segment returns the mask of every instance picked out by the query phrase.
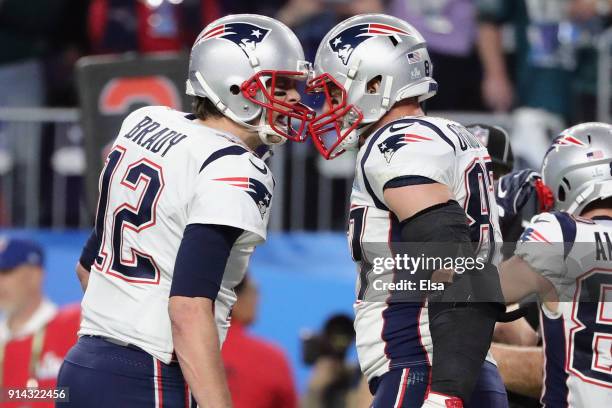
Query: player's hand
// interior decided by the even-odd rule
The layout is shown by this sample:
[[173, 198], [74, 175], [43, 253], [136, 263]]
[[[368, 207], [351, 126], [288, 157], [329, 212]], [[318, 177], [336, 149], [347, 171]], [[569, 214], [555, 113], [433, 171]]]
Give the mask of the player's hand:
[[536, 182], [541, 182], [541, 178], [540, 174], [530, 169], [512, 172], [500, 178], [496, 188], [496, 200], [499, 210], [499, 219], [502, 230], [506, 230], [516, 219], [529, 199], [535, 192], [536, 186]]
[[448, 396], [432, 392], [429, 392], [421, 408], [463, 408], [463, 404], [460, 398]]

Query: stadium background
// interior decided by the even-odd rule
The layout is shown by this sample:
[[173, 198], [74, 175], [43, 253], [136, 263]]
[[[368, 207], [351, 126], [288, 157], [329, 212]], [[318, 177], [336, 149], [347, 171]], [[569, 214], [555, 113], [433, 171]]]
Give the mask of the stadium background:
[[[61, 305], [80, 301], [81, 293], [73, 268], [90, 229], [92, 200], [86, 192], [94, 188], [104, 146], [115, 134], [122, 115], [157, 98], [141, 94], [118, 111], [104, 112], [97, 100], [109, 78], [165, 75], [175, 82], [180, 106], [183, 90], [180, 69], [185, 63], [185, 54], [199, 29], [219, 15], [238, 12], [255, 12], [275, 16], [287, 22], [298, 34], [310, 59], [324, 33], [343, 17], [362, 11], [386, 11], [427, 29], [422, 33], [429, 42], [441, 94], [432, 100], [428, 107], [463, 122], [484, 122], [518, 129], [535, 122], [545, 135], [562, 126], [558, 119], [569, 125], [585, 119], [610, 122], [610, 55], [612, 39], [609, 11], [604, 8], [606, 1], [568, 0], [417, 1], [397, 0], [277, 0], [253, 2], [234, 0], [5, 0], [0, 2], [0, 225], [3, 234], [26, 236], [39, 241], [47, 251], [45, 292], [51, 299]], [[299, 335], [303, 329], [319, 329], [325, 318], [336, 312], [352, 313], [354, 274], [343, 230], [352, 173], [350, 158], [329, 164], [317, 157], [312, 146], [287, 144], [272, 159], [272, 167], [279, 182], [268, 243], [256, 251], [250, 267], [261, 292], [261, 306], [254, 332], [283, 346], [294, 367], [299, 388], [303, 392], [309, 371], [302, 362]], [[522, 99], [515, 61], [521, 58], [521, 45], [513, 34], [529, 25], [527, 8], [546, 5], [553, 14], [563, 16], [564, 7], [574, 7], [580, 21], [571, 27], [575, 60], [559, 69], [564, 73], [552, 79], [544, 79], [554, 100], [557, 88], [568, 88], [567, 112], [547, 104], [551, 101]], [[477, 54], [479, 14], [481, 22], [494, 23], [503, 28], [503, 47], [509, 80], [514, 84], [515, 101], [509, 104], [501, 98], [480, 98], [484, 68]], [[169, 57], [173, 63], [155, 65], [161, 54], [155, 52], [179, 52]], [[520, 122], [525, 107], [537, 109], [527, 121]], [[518, 166], [533, 164], [533, 158], [519, 156]], [[450, 22], [452, 31], [431, 29]], [[598, 8], [589, 14], [586, 3], [597, 3]], [[532, 136], [517, 133], [521, 144]], [[97, 71], [96, 64], [113, 62]], [[466, 41], [448, 41], [453, 37]], [[114, 54], [110, 59], [98, 56]]]

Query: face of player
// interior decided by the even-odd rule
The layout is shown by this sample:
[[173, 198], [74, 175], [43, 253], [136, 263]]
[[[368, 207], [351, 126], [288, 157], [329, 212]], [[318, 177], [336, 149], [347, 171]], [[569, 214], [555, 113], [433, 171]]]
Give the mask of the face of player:
[[[294, 141], [301, 142], [306, 139], [306, 128], [308, 123], [314, 116], [314, 111], [301, 103], [301, 97], [298, 88], [306, 83], [307, 73], [300, 71], [281, 71], [267, 70], [260, 71], [241, 85], [242, 94], [247, 100], [264, 108], [262, 114], [266, 124], [273, 132], [268, 131], [268, 140], [272, 144], [280, 142], [284, 138]], [[261, 123], [261, 117], [251, 124], [257, 125]]]
[[0, 310], [9, 315], [14, 313], [26, 305], [31, 301], [38, 298], [41, 292], [42, 284], [42, 271], [39, 267], [28, 265], [23, 265], [12, 269], [0, 271]]
[[[329, 91], [330, 97], [324, 105], [322, 109], [322, 113], [327, 113], [334, 109], [338, 108], [342, 102], [343, 98], [343, 93], [341, 88], [332, 82], [329, 86]], [[368, 83], [367, 90], [368, 94], [373, 94], [377, 93], [380, 86], [380, 78], [376, 78]]]
[[364, 116], [357, 107], [348, 103], [347, 93], [339, 81], [327, 72], [309, 81], [307, 92], [323, 99], [321, 111], [309, 123], [308, 132], [320, 154], [327, 159], [336, 157], [344, 152], [343, 146], [340, 144], [359, 126]]
[[342, 90], [333, 83], [330, 87], [330, 97], [328, 101], [324, 105], [322, 109], [322, 113], [327, 113], [334, 109], [339, 107], [342, 101]]
[[[291, 125], [289, 116], [283, 114], [287, 109], [287, 104], [291, 106], [295, 106], [301, 102], [301, 96], [297, 88], [299, 83], [294, 79], [280, 76], [276, 78], [276, 80], [273, 87], [271, 81], [273, 80], [267, 80], [267, 90], [272, 96], [273, 94], [272, 107], [276, 109], [270, 111], [270, 123], [274, 127], [288, 132], [287, 128]], [[282, 141], [282, 135], [273, 135], [270, 140], [274, 143], [278, 143]]]

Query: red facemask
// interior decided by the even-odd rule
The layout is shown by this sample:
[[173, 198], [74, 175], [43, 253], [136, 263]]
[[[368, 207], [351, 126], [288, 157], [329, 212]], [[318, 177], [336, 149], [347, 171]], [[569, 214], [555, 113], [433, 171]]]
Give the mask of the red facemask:
[[[277, 81], [279, 77], [286, 78], [297, 81], [304, 80], [304, 73], [297, 71], [283, 71], [266, 70], [260, 71], [244, 82], [241, 86], [242, 95], [248, 100], [264, 108], [267, 121], [270, 127], [280, 136], [292, 141], [303, 142], [307, 136], [306, 129], [307, 123], [315, 117], [315, 113], [312, 109], [301, 103], [291, 103], [277, 99], [274, 95], [277, 90]], [[280, 126], [278, 122], [272, 118], [274, 113], [281, 115], [286, 119], [286, 123]], [[260, 91], [264, 97], [263, 100], [255, 99]], [[270, 86], [265, 86], [267, 81]]]
[[[344, 150], [336, 151], [341, 142], [352, 132], [356, 129], [363, 119], [363, 113], [352, 104], [347, 105], [347, 93], [343, 86], [334, 78], [329, 74], [325, 73], [309, 81], [308, 85], [306, 89], [307, 93], [318, 94], [322, 93], [325, 98], [324, 106], [328, 110], [318, 115], [308, 123], [308, 132], [312, 139], [315, 146], [321, 155], [326, 159], [332, 159], [342, 154]], [[341, 125], [344, 121], [345, 117], [351, 113], [355, 120], [349, 128], [342, 128]], [[332, 90], [340, 90], [339, 98], [332, 95]]]

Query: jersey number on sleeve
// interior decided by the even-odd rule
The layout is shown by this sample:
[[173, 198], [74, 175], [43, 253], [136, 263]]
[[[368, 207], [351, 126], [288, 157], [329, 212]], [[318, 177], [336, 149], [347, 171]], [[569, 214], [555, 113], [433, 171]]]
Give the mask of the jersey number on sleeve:
[[477, 253], [486, 253], [490, 246], [490, 243], [493, 239], [493, 227], [490, 221], [490, 191], [492, 191], [492, 182], [489, 171], [486, 167], [479, 159], [475, 159], [465, 170], [465, 188], [467, 197], [464, 206], [469, 222], [471, 240], [478, 243]]
[[[125, 155], [125, 148], [117, 145], [109, 155], [100, 180], [100, 198], [96, 218], [96, 232], [102, 239], [100, 252], [94, 264], [96, 268], [109, 274], [130, 282], [158, 284], [160, 277], [159, 270], [151, 256], [127, 245], [123, 236], [125, 228], [137, 233], [156, 224], [156, 207], [164, 184], [162, 170], [158, 165], [146, 159], [142, 159], [128, 165], [119, 183], [113, 183], [116, 177], [116, 170]], [[109, 208], [109, 196], [111, 189], [125, 189], [127, 196], [135, 198], [136, 206], [125, 202], [117, 205], [113, 208]], [[106, 216], [112, 216], [112, 231], [106, 231]], [[107, 266], [108, 254], [106, 250], [108, 240], [111, 248], [110, 259]], [[129, 256], [122, 256], [128, 252]], [[144, 183], [144, 188], [139, 187]]]
[[572, 319], [576, 326], [570, 330], [569, 343], [569, 369], [584, 381], [601, 385], [612, 389], [612, 270], [596, 270], [577, 280], [578, 286], [572, 309]]

